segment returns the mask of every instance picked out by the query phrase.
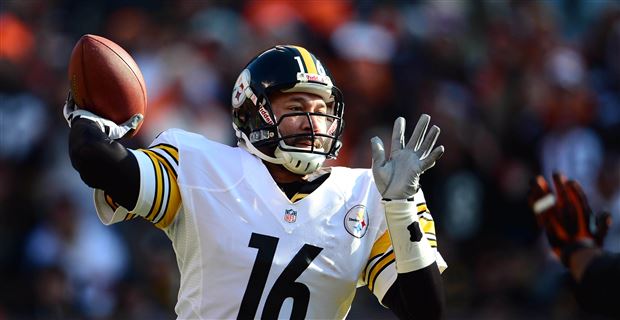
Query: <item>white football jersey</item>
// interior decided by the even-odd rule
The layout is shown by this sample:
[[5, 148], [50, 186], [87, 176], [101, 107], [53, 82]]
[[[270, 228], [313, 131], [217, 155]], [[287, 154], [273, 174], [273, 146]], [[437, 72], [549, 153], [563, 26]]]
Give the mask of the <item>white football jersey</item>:
[[[95, 202], [98, 214], [103, 223], [110, 224], [140, 216], [150, 221], [163, 230], [172, 241], [181, 275], [176, 313], [180, 319], [282, 318], [340, 319], [347, 315], [357, 286], [367, 286], [380, 301], [396, 279], [395, 263], [380, 197], [369, 169], [331, 168], [331, 175], [315, 191], [293, 203], [279, 188], [261, 160], [241, 148], [227, 146], [209, 140], [202, 136], [171, 128], [159, 135], [149, 149], [132, 150], [139, 163], [141, 177], [139, 198], [135, 208], [131, 211], [119, 206], [101, 190], [95, 190]], [[415, 195], [421, 224], [432, 246], [436, 248], [435, 228], [421, 190]], [[437, 251], [437, 262], [442, 272], [447, 266]]]

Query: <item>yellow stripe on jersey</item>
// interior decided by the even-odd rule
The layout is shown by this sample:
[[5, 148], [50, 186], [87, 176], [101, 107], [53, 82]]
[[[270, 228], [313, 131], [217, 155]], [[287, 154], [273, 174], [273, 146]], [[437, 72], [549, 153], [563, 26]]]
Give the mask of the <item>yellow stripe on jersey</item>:
[[162, 150], [171, 156], [178, 166], [179, 160], [178, 149], [175, 147], [171, 145], [167, 144], [158, 144], [154, 146], [149, 149], [160, 149]]
[[156, 152], [152, 150], [146, 150], [142, 149], [141, 151], [142, 151], [148, 155], [151, 159], [155, 158], [155, 160], [163, 165], [168, 173], [169, 174], [170, 174], [176, 179], [177, 176], [175, 168], [172, 165], [166, 158]]
[[376, 240], [372, 247], [370, 257], [374, 257], [381, 254], [384, 254], [388, 249], [391, 245], [391, 241], [389, 235], [389, 231], [386, 231], [383, 235]]
[[369, 283], [369, 269], [372, 270], [376, 264], [378, 260], [376, 259], [383, 255], [388, 251], [391, 246], [391, 241], [387, 230], [382, 236], [377, 239], [373, 245], [368, 261], [363, 271], [363, 278], [366, 283]]
[[[180, 207], [181, 200], [179, 187], [176, 181], [176, 172], [170, 162], [163, 156], [151, 150], [145, 150], [140, 150], [147, 155], [155, 165], [156, 184], [156, 198], [146, 219], [153, 222], [157, 228], [165, 228], [173, 221]], [[178, 154], [174, 148], [161, 145], [161, 149], [167, 149], [176, 153], [165, 151], [172, 156], [174, 154], [178, 157]], [[168, 189], [166, 199], [163, 199], [166, 190]], [[178, 162], [178, 158], [173, 157], [174, 160]], [[163, 170], [157, 170], [162, 168], [163, 165]], [[162, 214], [157, 214], [162, 211]]]
[[293, 203], [302, 199], [309, 195], [305, 193], [297, 193], [289, 200]]
[[164, 186], [162, 165], [158, 162], [152, 151], [148, 150], [140, 150], [143, 152], [149, 157], [152, 163], [154, 169], [156, 185], [155, 188], [155, 195], [148, 214], [145, 217], [146, 220], [153, 221], [156, 214], [160, 209], [164, 191]]
[[422, 203], [417, 205], [417, 212], [420, 213], [427, 211], [428, 211], [426, 203]]
[[427, 219], [424, 217], [419, 217], [419, 221], [422, 231], [424, 231], [425, 234], [430, 234], [435, 235], [435, 228], [434, 221], [432, 220]]
[[168, 182], [169, 190], [167, 199], [166, 203], [166, 207], [158, 221], [153, 221], [156, 227], [160, 228], [164, 228], [168, 226], [174, 219], [180, 207], [181, 200], [179, 188], [175, 178], [168, 171]]
[[298, 50], [302, 57], [302, 59], [306, 69], [306, 72], [312, 74], [318, 74], [316, 66], [314, 61], [311, 55], [305, 48], [298, 46], [293, 46], [294, 48]]
[[[430, 215], [430, 213], [425, 202], [417, 205], [418, 216], [420, 225], [423, 232], [428, 236], [428, 240], [431, 247], [436, 248], [437, 244], [434, 221]], [[422, 215], [427, 212], [429, 214]], [[427, 235], [433, 235], [431, 237]]]
[[369, 290], [373, 291], [378, 276], [387, 266], [395, 261], [395, 255], [393, 251], [386, 254], [377, 261], [373, 266], [370, 272], [369, 278], [368, 285]]

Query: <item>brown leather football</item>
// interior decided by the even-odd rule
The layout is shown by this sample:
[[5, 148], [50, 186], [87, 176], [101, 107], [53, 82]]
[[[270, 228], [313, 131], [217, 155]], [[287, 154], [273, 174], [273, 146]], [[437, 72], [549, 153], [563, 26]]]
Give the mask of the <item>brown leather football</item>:
[[[99, 116], [120, 124], [126, 121], [135, 114], [140, 113], [145, 116], [147, 105], [147, 93], [145, 83], [141, 71], [131, 56], [122, 48], [111, 40], [96, 35], [86, 34], [76, 43], [71, 55], [68, 75], [74, 100], [78, 107], [92, 112]], [[131, 136], [138, 131], [139, 127], [134, 131]]]

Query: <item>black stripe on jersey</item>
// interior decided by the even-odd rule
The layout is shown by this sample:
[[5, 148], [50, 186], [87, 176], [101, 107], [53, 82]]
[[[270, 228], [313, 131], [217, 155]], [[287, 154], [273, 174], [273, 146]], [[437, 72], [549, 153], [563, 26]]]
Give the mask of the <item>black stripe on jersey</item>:
[[374, 294], [376, 286], [375, 287], [376, 281], [380, 275], [383, 271], [384, 270], [389, 266], [394, 263], [395, 263], [396, 260], [395, 259], [387, 263], [377, 272], [375, 277], [373, 281], [372, 282], [372, 290], [373, 294]]
[[[154, 207], [154, 210], [145, 218], [150, 221], [154, 221], [161, 209], [163, 200], [163, 196], [165, 192], [165, 186], [164, 179], [165, 169], [162, 163], [157, 161], [154, 156], [151, 156], [153, 162], [155, 162], [159, 168], [160, 172], [159, 178], [156, 170], [156, 185], [158, 186], [155, 193], [156, 195]], [[161, 191], [161, 196], [159, 196], [159, 191]]]
[[363, 270], [364, 277], [363, 278], [365, 282], [368, 282], [368, 278], [370, 274], [369, 266], [374, 262], [374, 260], [384, 255], [384, 253], [380, 253], [370, 258]]
[[168, 185], [167, 183], [168, 189], [167, 196], [165, 202], [162, 203], [162, 208], [160, 209], [162, 213], [158, 219], [156, 220], [158, 221], [153, 221], [154, 225], [160, 222], [166, 215], [166, 211], [168, 210], [168, 206], [169, 204], [172, 191], [171, 185], [173, 182], [170, 176], [170, 172], [167, 172], [166, 177], [167, 175]]
[[[169, 168], [172, 172], [175, 178], [178, 176], [174, 166], [171, 165], [167, 157], [164, 156], [159, 153], [163, 152], [167, 154], [167, 155], [171, 155], [164, 149], [158, 148], [156, 149], [149, 149], [149, 151], [152, 151], [156, 157], [156, 158], [162, 162], [166, 165], [166, 168]], [[171, 156], [170, 157], [174, 160], [176, 159], [175, 158]]]
[[153, 198], [151, 202], [151, 206], [149, 210], [147, 215], [144, 217], [146, 217], [150, 216], [153, 210], [154, 210], [155, 204], [157, 197], [157, 190], [159, 186], [157, 186], [157, 178], [156, 163], [147, 153], [147, 155], [151, 161], [151, 163], [153, 167], [153, 172], [155, 176], [155, 183], [156, 181], [155, 191], [153, 195]]
[[160, 143], [148, 149], [157, 148], [164, 151], [165, 152], [174, 160], [177, 165], [179, 164], [179, 161], [177, 157], [176, 157], [166, 149], [160, 147], [167, 147], [172, 149], [176, 151], [178, 155], [178, 150], [175, 146], [168, 144], [164, 143]]
[[[383, 256], [379, 259], [377, 261], [369, 271], [369, 276], [371, 275], [373, 271], [383, 260], [388, 259], [390, 255], [393, 251], [393, 249], [383, 254]], [[372, 287], [372, 291], [374, 292], [374, 284], [379, 275], [380, 275], [381, 271], [383, 271], [387, 265], [392, 264], [390, 263], [392, 262], [388, 263], [380, 269], [379, 270], [375, 275], [374, 279], [368, 279], [369, 283], [368, 284], [369, 287]]]

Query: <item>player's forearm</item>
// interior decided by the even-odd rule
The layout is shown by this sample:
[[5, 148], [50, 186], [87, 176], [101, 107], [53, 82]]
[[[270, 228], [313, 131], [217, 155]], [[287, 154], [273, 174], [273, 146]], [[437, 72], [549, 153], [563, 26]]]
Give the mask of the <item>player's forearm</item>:
[[435, 251], [430, 245], [420, 225], [417, 213], [417, 205], [414, 201], [398, 200], [384, 202], [389, 233], [394, 250], [398, 275], [397, 281], [389, 291], [393, 291], [391, 297], [388, 298], [397, 315], [402, 318], [410, 318], [412, 314], [421, 319], [438, 319], [442, 318], [445, 303], [442, 282], [437, 264]]
[[443, 319], [445, 310], [445, 298], [443, 286], [440, 273], [436, 262], [424, 268], [414, 271], [406, 273], [399, 273], [396, 281], [388, 291], [381, 302], [388, 307], [401, 319]]
[[617, 293], [620, 288], [620, 254], [603, 253], [591, 259], [576, 287], [576, 298], [582, 307], [592, 313], [607, 315], [613, 318], [620, 318], [620, 308], [618, 308], [618, 297]]
[[602, 254], [601, 250], [598, 248], [583, 248], [572, 253], [569, 259], [569, 268], [572, 276], [577, 282], [581, 281], [582, 277], [587, 268], [590, 264], [592, 260]]
[[137, 200], [139, 189], [139, 176], [138, 165], [134, 155], [118, 142], [112, 140], [91, 121], [83, 119], [77, 119], [72, 124], [69, 140], [69, 152], [73, 167], [79, 172], [82, 179], [88, 186], [106, 191], [117, 203], [130, 210], [134, 207]]

